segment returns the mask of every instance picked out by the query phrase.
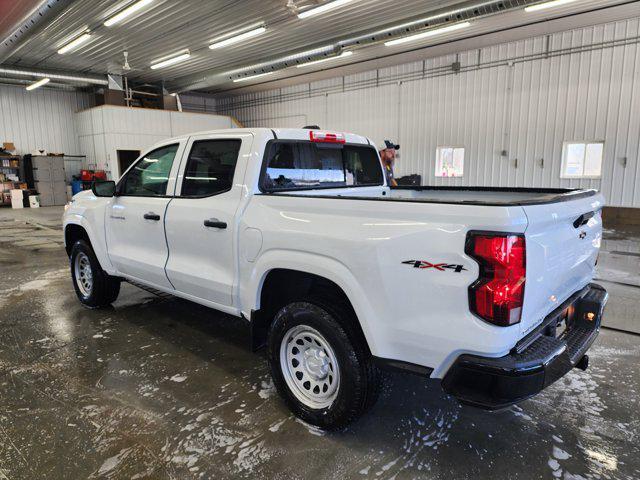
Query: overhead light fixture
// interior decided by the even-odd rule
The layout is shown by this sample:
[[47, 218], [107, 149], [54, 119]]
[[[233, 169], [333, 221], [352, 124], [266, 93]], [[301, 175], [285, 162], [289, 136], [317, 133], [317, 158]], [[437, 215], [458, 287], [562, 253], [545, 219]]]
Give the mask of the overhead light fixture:
[[152, 69], [157, 69], [166, 67], [186, 60], [190, 58], [190, 51], [186, 50], [173, 55], [174, 56], [165, 57], [154, 61], [157, 63], [152, 63], [150, 67]]
[[426, 38], [451, 32], [466, 28], [472, 24], [469, 22], [464, 22], [436, 29], [430, 30], [424, 32], [409, 36], [403, 37], [385, 42], [385, 46], [394, 46], [400, 44], [416, 41]]
[[26, 85], [26, 90], [29, 91], [36, 89], [50, 82], [50, 78], [44, 78], [42, 79], [37, 81], [27, 86]]
[[534, 12], [559, 6], [574, 2], [575, 0], [553, 0], [548, 2], [537, 4], [529, 6], [524, 9], [527, 12]]
[[311, 61], [297, 65], [297, 68], [301, 68], [318, 64], [330, 61], [336, 60], [350, 56], [353, 54], [353, 51], [345, 51], [340, 54], [339, 55], [321, 59], [319, 60]]
[[334, 0], [321, 5], [304, 11], [298, 14], [298, 18], [302, 19], [321, 14], [339, 7], [345, 5], [353, 0]]
[[266, 27], [260, 25], [260, 27], [252, 29], [236, 35], [218, 41], [214, 40], [212, 44], [208, 45], [210, 49], [215, 49], [225, 47], [242, 41], [259, 35], [266, 32]]
[[104, 22], [104, 26], [109, 27], [118, 23], [125, 19], [149, 4], [154, 0], [140, 0], [116, 14], [109, 18]]
[[[222, 74], [224, 76], [230, 76], [239, 73], [243, 73], [248, 71], [252, 71], [281, 66], [285, 68], [292, 65], [288, 63], [294, 64], [295, 61], [304, 59], [308, 57], [314, 57], [325, 53], [334, 52], [335, 46], [331, 44], [302, 52], [296, 53], [268, 61], [246, 66], [228, 71]], [[277, 70], [278, 68], [273, 69]]]
[[250, 76], [239, 78], [233, 80], [234, 83], [252, 80], [258, 78], [270, 75], [274, 73], [275, 72], [266, 72], [264, 73], [258, 74]]
[[90, 33], [85, 32], [73, 40], [62, 47], [56, 52], [59, 54], [64, 54], [79, 47], [81, 45], [88, 41], [91, 37]]
[[455, 18], [460, 18], [460, 13], [469, 13], [482, 8], [490, 6], [496, 3], [496, 0], [485, 0], [475, 4], [468, 4], [463, 7], [441, 12], [430, 16], [412, 20], [401, 24], [397, 24], [377, 30], [370, 31], [366, 33], [361, 33], [353, 37], [343, 38], [339, 43], [344, 46], [349, 45], [357, 45], [363, 42], [367, 44], [372, 37], [381, 38], [388, 34], [392, 34], [396, 32], [404, 31], [408, 32], [413, 28], [421, 28], [426, 25], [427, 26], [436, 20]]

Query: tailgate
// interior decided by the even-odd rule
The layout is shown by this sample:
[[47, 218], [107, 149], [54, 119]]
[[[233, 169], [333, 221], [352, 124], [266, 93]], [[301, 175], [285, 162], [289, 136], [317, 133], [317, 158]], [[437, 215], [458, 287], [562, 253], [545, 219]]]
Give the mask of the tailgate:
[[521, 325], [521, 335], [526, 334], [534, 328], [551, 312], [572, 294], [583, 287], [592, 280], [594, 268], [601, 242], [602, 228], [601, 210], [604, 199], [599, 193], [588, 197], [546, 204], [522, 206], [528, 219], [528, 226], [525, 233], [526, 239], [527, 272], [523, 311]]

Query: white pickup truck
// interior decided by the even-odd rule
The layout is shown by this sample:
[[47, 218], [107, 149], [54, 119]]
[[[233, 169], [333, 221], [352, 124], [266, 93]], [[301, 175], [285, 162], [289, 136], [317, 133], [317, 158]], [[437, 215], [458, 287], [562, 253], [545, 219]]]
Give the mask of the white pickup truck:
[[164, 141], [143, 154], [116, 182], [96, 182], [91, 190], [76, 195], [64, 214], [64, 233], [74, 287], [81, 303], [95, 309], [116, 301], [122, 280], [166, 292], [245, 319], [251, 325], [251, 344], [256, 349], [266, 345], [275, 386], [290, 408], [302, 419], [326, 429], [342, 428], [374, 404], [380, 385], [379, 366], [398, 369], [441, 380], [444, 390], [463, 402], [489, 409], [501, 408], [531, 397], [574, 367], [587, 368], [587, 350], [598, 335], [607, 292], [591, 282], [601, 241], [603, 196], [592, 190], [443, 187], [387, 187], [374, 144], [362, 136], [309, 129], [255, 129], [216, 130]]

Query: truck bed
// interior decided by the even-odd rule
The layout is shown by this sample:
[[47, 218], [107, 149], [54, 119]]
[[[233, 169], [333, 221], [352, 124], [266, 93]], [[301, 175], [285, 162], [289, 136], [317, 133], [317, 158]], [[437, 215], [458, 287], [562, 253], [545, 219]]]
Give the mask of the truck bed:
[[407, 186], [392, 188], [382, 187], [336, 188], [315, 188], [273, 192], [273, 194], [291, 196], [312, 196], [318, 198], [343, 198], [365, 200], [428, 203], [494, 206], [517, 206], [549, 204], [580, 199], [596, 195], [597, 191], [590, 189], [562, 189], [490, 187]]
[[391, 189], [390, 199], [403, 199], [422, 202], [439, 203], [478, 204], [500, 206], [529, 205], [562, 202], [595, 195], [596, 190], [570, 189], [515, 188], [495, 187], [444, 187], [427, 186], [423, 187], [395, 187]]

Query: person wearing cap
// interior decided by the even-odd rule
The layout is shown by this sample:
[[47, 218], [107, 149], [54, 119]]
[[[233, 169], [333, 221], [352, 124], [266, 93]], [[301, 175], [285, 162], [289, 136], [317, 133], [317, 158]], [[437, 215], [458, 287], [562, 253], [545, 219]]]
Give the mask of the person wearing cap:
[[381, 161], [387, 181], [388, 186], [398, 186], [398, 185], [394, 177], [394, 173], [393, 169], [396, 158], [396, 151], [400, 149], [400, 145], [396, 144], [389, 140], [384, 140], [385, 148], [379, 151]]

